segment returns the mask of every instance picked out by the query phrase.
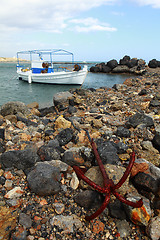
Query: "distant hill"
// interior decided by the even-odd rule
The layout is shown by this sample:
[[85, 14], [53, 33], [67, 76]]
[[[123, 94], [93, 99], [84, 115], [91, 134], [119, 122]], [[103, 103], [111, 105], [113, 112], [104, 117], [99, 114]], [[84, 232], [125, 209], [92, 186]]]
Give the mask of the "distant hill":
[[[0, 62], [16, 62], [17, 60], [17, 58], [15, 57], [12, 58], [0, 57]], [[26, 61], [28, 60], [18, 59], [21, 61]]]

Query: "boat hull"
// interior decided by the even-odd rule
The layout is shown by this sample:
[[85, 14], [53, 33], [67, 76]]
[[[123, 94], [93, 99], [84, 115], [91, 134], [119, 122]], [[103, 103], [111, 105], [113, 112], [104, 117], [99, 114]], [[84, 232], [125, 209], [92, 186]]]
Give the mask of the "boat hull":
[[84, 67], [82, 70], [78, 71], [65, 72], [65, 71], [60, 72], [46, 73], [38, 73], [40, 74], [35, 73], [35, 74], [30, 71], [24, 72], [20, 71], [22, 70], [17, 70], [18, 75], [19, 79], [25, 81], [29, 83], [34, 83], [53, 84], [69, 84], [74, 85], [76, 84], [81, 85], [84, 81], [86, 77], [87, 73], [87, 67]]

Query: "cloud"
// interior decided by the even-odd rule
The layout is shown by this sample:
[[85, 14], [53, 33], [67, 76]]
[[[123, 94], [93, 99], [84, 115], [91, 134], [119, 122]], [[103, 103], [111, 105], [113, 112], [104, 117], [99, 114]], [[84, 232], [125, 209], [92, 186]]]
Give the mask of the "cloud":
[[137, 3], [141, 6], [146, 6], [150, 5], [154, 8], [160, 8], [160, 0], [131, 0], [132, 2], [136, 2]]
[[15, 30], [15, 29], [19, 30], [23, 30], [27, 29], [35, 31], [43, 31], [60, 32], [67, 27], [67, 21], [72, 18], [73, 18], [82, 12], [104, 5], [114, 4], [118, 0], [80, 0], [82, 1], [74, 0], [46, 0], [48, 1], [40, 0], [1, 0], [0, 15], [0, 21], [2, 28], [6, 30], [10, 29]]
[[117, 30], [116, 28], [112, 27], [109, 26], [109, 24], [101, 22], [96, 18], [88, 17], [90, 18], [78, 19], [74, 19], [70, 20], [70, 23], [76, 24], [77, 25], [73, 27], [73, 31], [74, 30], [78, 32], [85, 32], [102, 31], [112, 32]]

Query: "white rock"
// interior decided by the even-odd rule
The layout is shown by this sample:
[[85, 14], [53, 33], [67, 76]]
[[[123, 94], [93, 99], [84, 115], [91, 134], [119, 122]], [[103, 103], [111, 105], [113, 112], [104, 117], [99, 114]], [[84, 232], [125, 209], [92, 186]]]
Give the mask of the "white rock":
[[5, 195], [4, 197], [8, 199], [18, 198], [18, 197], [22, 196], [22, 195], [24, 191], [19, 187], [16, 187], [11, 190], [6, 194]]
[[70, 182], [70, 187], [73, 189], [77, 189], [79, 185], [79, 180], [75, 172], [72, 173], [72, 178]]

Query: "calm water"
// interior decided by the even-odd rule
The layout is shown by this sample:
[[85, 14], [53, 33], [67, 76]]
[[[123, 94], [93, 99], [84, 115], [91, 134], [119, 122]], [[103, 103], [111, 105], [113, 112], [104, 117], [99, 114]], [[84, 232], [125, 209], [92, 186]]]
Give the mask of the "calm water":
[[[29, 84], [25, 82], [18, 80], [16, 72], [16, 63], [0, 63], [0, 106], [5, 103], [11, 101], [20, 101], [25, 103], [26, 104], [30, 103], [35, 101], [39, 103], [40, 107], [43, 107], [52, 105], [52, 103], [53, 95], [58, 92], [62, 91], [66, 91], [77, 86], [69, 86], [65, 85], [65, 86], [58, 85], [36, 84]], [[88, 73], [85, 81], [83, 84], [82, 88], [97, 88], [105, 86], [107, 87], [111, 87], [116, 83], [123, 83], [123, 82], [127, 77], [127, 75], [112, 75], [102, 74]]]

